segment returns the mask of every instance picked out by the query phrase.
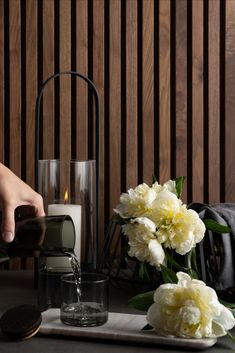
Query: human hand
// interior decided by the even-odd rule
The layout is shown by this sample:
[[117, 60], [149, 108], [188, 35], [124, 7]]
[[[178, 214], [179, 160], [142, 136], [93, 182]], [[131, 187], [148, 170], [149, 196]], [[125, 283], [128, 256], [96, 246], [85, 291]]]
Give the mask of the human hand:
[[20, 207], [23, 212], [24, 208], [20, 206], [28, 206], [25, 209], [29, 216], [33, 216], [37, 217], [44, 216], [45, 214], [43, 206], [43, 201], [42, 197], [29, 186], [25, 183], [12, 172], [2, 164], [0, 162], [0, 208], [2, 212], [2, 220], [1, 229], [2, 237], [5, 242], [10, 242], [14, 239], [15, 231], [15, 210]]

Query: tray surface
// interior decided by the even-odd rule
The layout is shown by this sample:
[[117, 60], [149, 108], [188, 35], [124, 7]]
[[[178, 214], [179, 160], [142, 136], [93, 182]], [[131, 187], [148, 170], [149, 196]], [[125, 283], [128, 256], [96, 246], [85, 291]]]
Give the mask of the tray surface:
[[42, 323], [38, 333], [49, 335], [59, 335], [71, 337], [90, 338], [106, 340], [122, 341], [135, 344], [139, 343], [157, 346], [161, 345], [177, 347], [186, 347], [198, 349], [204, 349], [213, 346], [217, 340], [216, 338], [200, 339], [187, 339], [171, 337], [161, 336], [154, 331], [142, 331], [142, 328], [147, 324], [145, 315], [126, 314], [109, 312], [108, 322], [101, 326], [93, 327], [76, 327], [63, 324], [60, 320], [60, 309], [50, 309], [42, 313]]

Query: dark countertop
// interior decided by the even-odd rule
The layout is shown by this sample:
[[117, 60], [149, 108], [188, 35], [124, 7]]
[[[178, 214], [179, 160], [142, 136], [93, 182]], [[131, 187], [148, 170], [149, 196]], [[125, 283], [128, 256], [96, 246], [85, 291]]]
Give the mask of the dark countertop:
[[[0, 353], [27, 353], [31, 352], [38, 353], [64, 353], [65, 351], [71, 353], [90, 353], [92, 349], [94, 353], [120, 353], [152, 353], [163, 352], [167, 353], [182, 352], [182, 349], [175, 349], [164, 347], [159, 347], [129, 344], [107, 341], [91, 341], [83, 339], [77, 339], [37, 335], [27, 341], [15, 342], [9, 341], [0, 331]], [[37, 292], [34, 288], [33, 273], [29, 271], [0, 271], [0, 314], [10, 308], [20, 304], [37, 304]], [[124, 313], [128, 312], [141, 313], [130, 309], [127, 305], [127, 301], [135, 292], [130, 288], [118, 288], [111, 286], [110, 291], [110, 311]], [[235, 351], [235, 345], [226, 336], [219, 339], [215, 346], [205, 350], [201, 350], [201, 352], [214, 353], [227, 353]], [[185, 348], [185, 352], [195, 352], [195, 350]], [[235, 329], [233, 333], [235, 337]]]

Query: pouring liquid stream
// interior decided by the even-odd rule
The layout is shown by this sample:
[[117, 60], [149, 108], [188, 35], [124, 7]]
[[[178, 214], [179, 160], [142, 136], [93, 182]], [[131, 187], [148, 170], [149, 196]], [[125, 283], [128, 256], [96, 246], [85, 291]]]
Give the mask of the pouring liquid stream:
[[75, 282], [77, 289], [78, 300], [79, 300], [80, 302], [82, 293], [81, 290], [81, 269], [80, 264], [76, 255], [73, 251], [66, 251], [65, 253], [69, 258], [69, 259], [74, 277]]
[[[62, 303], [60, 316], [61, 320], [64, 324], [75, 326], [95, 326], [104, 324], [107, 320], [108, 313], [106, 308], [104, 308], [104, 305], [97, 300], [94, 301], [90, 296], [89, 290], [87, 286], [88, 282], [87, 281], [86, 286], [82, 285], [81, 274], [81, 269], [80, 264], [77, 257], [74, 252], [69, 250], [65, 252], [65, 255], [68, 256], [71, 266], [73, 276], [73, 280], [76, 287], [76, 294], [77, 298], [74, 301], [66, 303], [67, 302]], [[93, 285], [94, 287], [95, 283], [94, 281]], [[92, 281], [90, 285], [92, 286]]]

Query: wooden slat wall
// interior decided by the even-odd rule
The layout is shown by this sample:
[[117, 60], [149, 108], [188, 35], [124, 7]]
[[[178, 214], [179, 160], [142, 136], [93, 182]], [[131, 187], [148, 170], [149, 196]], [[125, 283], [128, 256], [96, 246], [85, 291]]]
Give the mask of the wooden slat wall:
[[203, 128], [204, 130], [203, 118], [204, 114], [203, 103], [204, 92], [203, 77], [204, 64], [203, 55], [204, 42], [203, 37], [203, 0], [193, 1], [192, 6], [192, 10], [193, 18], [191, 39], [192, 37], [191, 48], [191, 76], [192, 81], [191, 84], [191, 121], [192, 131], [190, 135], [191, 142], [191, 170], [189, 176], [193, 182], [193, 188], [191, 185], [191, 190], [192, 200], [204, 200], [204, 137]]
[[[185, 202], [235, 202], [234, 164], [235, 144], [235, 0], [45, 0], [0, 0], [0, 159], [34, 188], [34, 115], [36, 96], [43, 81], [57, 71], [75, 70], [91, 78], [97, 87], [100, 98], [100, 199], [99, 203], [100, 217], [100, 239], [102, 243], [106, 226], [121, 192], [144, 181], [150, 184], [153, 173], [162, 182], [180, 175], [187, 175], [187, 181], [183, 196]], [[41, 158], [92, 158], [94, 154], [94, 129], [92, 98], [83, 82], [65, 77], [50, 83], [44, 93], [42, 108], [43, 133], [40, 138], [41, 148], [40, 152]]]
[[[171, 17], [170, 0], [168, 0], [159, 2], [159, 30], [159, 48], [155, 48], [159, 54], [159, 69], [155, 70], [159, 74], [157, 82], [155, 80], [155, 90], [159, 89], [159, 98], [155, 102], [156, 106], [155, 111], [155, 118], [157, 118], [157, 123], [155, 129], [155, 143], [159, 149], [156, 153], [157, 162], [155, 166], [155, 174], [157, 178], [162, 183], [171, 177], [171, 163], [172, 133], [170, 115], [171, 117], [171, 101], [172, 97], [171, 92], [171, 66], [170, 61], [173, 48], [171, 45]], [[172, 88], [174, 81], [172, 75]]]

